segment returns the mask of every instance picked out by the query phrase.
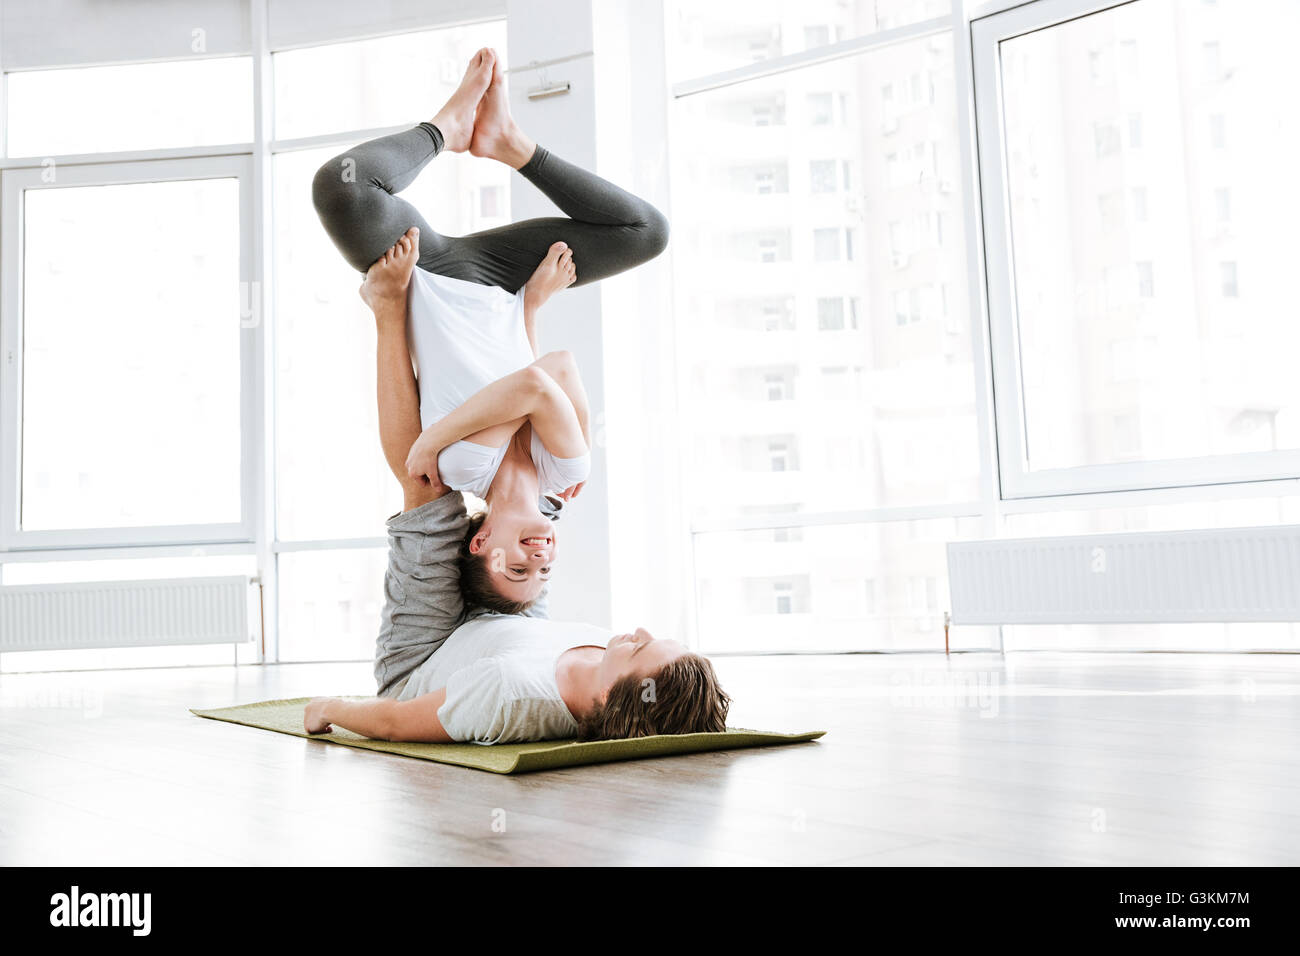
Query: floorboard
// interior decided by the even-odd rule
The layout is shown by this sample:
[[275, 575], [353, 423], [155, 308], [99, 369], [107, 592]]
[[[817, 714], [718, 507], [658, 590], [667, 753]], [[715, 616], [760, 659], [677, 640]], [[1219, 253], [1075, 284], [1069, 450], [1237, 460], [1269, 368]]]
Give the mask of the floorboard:
[[735, 698], [731, 724], [777, 730], [826, 729], [828, 736], [813, 744], [642, 761], [508, 777], [335, 746], [192, 717], [187, 709], [320, 693], [368, 693], [369, 664], [320, 664], [0, 675], [0, 863], [7, 865], [177, 864], [222, 866], [282, 864], [458, 865], [970, 865], [1294, 865], [1300, 861], [1300, 765], [1295, 739], [1300, 723], [1300, 659], [1283, 655], [1019, 654], [1015, 655], [871, 655], [719, 658], [719, 677]]

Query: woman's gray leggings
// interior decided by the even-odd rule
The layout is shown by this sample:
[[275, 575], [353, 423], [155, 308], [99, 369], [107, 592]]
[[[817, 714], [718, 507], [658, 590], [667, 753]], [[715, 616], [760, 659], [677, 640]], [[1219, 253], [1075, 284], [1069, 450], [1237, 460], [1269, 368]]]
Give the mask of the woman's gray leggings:
[[666, 247], [669, 232], [667, 220], [655, 207], [596, 175], [567, 162], [538, 146], [531, 160], [518, 171], [553, 201], [567, 216], [531, 219], [460, 237], [447, 236], [433, 231], [412, 204], [396, 196], [443, 148], [443, 135], [432, 123], [424, 122], [409, 130], [368, 141], [326, 162], [313, 178], [313, 204], [327, 232], [346, 260], [363, 273], [412, 226], [420, 228], [418, 266], [430, 272], [518, 292], [556, 241], [565, 241], [573, 250], [579, 286], [611, 276], [654, 258]]

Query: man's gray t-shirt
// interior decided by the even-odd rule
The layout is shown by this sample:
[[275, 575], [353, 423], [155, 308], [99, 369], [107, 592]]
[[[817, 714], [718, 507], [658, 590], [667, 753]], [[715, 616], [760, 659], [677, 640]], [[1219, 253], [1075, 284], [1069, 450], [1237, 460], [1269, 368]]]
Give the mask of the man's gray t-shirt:
[[609, 630], [587, 624], [500, 614], [486, 614], [461, 625], [434, 654], [413, 672], [397, 698], [406, 701], [446, 687], [446, 701], [437, 711], [442, 726], [453, 739], [487, 744], [570, 738], [577, 734], [577, 724], [560, 695], [556, 679], [556, 663], [565, 650], [581, 646], [605, 647], [611, 636]]
[[[452, 492], [416, 508], [392, 516], [387, 522], [389, 543], [388, 564], [384, 580], [385, 604], [376, 645], [374, 672], [379, 696], [397, 696], [409, 675], [434, 655], [454, 630], [466, 620], [485, 612], [480, 609], [466, 609], [460, 588], [458, 554], [470, 526], [464, 497], [458, 492]], [[547, 588], [525, 614], [531, 617], [547, 617]], [[539, 507], [554, 520], [563, 506], [560, 499], [543, 498]]]

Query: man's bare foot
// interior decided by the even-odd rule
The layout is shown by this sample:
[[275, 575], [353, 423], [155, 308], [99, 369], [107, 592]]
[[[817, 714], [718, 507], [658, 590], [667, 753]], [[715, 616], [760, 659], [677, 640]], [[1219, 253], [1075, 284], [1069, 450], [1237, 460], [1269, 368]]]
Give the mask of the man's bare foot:
[[470, 148], [475, 126], [475, 112], [492, 79], [495, 52], [489, 48], [482, 48], [472, 58], [460, 85], [431, 122], [440, 130], [444, 139], [444, 151], [463, 152]]
[[411, 227], [385, 254], [370, 267], [359, 290], [360, 296], [373, 311], [385, 304], [405, 303], [407, 289], [412, 271], [419, 256], [418, 245], [419, 231], [417, 227]]
[[524, 297], [525, 311], [530, 313], [536, 311], [558, 291], [571, 285], [576, 281], [576, 268], [573, 261], [571, 249], [563, 242], [556, 242], [550, 248], [547, 255], [524, 286]]
[[479, 103], [469, 150], [473, 156], [495, 159], [517, 170], [528, 163], [536, 148], [536, 143], [522, 133], [511, 115], [504, 71], [499, 58], [494, 55], [490, 84]]

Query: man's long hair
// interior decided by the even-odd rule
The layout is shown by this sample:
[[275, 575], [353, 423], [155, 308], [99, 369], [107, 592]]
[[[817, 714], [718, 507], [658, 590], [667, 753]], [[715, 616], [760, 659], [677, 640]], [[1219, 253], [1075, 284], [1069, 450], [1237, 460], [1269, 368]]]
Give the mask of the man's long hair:
[[711, 662], [700, 654], [688, 653], [672, 661], [651, 677], [645, 678], [629, 675], [618, 680], [610, 689], [605, 701], [597, 704], [590, 713], [579, 719], [578, 740], [599, 740], [640, 737], [662, 734], [681, 734], [724, 731], [731, 698], [722, 690]]

